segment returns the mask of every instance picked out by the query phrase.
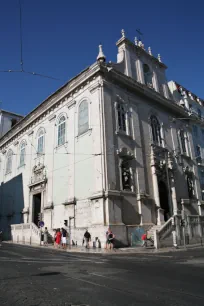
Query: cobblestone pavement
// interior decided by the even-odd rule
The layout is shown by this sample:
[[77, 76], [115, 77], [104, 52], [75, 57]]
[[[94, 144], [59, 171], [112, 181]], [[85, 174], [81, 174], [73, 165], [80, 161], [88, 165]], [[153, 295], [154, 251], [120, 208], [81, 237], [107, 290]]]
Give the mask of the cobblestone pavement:
[[114, 306], [135, 305], [188, 306], [193, 305], [197, 306], [204, 305], [204, 293], [201, 286], [204, 282], [204, 260], [203, 249], [199, 250], [193, 250], [186, 252], [159, 254], [140, 254], [120, 255], [76, 254], [57, 252], [53, 250], [43, 248], [39, 249], [13, 245], [5, 244], [0, 248], [0, 305], [24, 305], [29, 306], [64, 305]]

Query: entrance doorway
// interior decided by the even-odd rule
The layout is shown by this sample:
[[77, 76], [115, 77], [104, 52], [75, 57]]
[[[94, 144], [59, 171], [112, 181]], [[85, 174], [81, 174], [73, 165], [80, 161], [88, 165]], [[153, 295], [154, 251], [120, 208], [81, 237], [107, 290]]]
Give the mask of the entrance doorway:
[[39, 223], [38, 217], [39, 219], [39, 213], [41, 213], [41, 193], [33, 195], [33, 223], [35, 223], [38, 227], [38, 221]]
[[168, 197], [168, 190], [165, 183], [163, 181], [159, 181], [158, 188], [159, 186], [159, 190], [160, 204], [161, 207], [164, 211], [164, 221], [167, 221], [170, 217], [170, 213]]

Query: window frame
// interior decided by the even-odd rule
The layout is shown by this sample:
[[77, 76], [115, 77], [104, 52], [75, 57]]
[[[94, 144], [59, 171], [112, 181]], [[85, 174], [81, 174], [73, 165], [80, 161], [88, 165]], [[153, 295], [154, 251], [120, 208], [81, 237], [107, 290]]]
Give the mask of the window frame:
[[[44, 154], [45, 142], [45, 130], [42, 128], [41, 127], [37, 134], [37, 155], [42, 155]], [[41, 144], [40, 143], [40, 139], [43, 139], [42, 144], [42, 151], [39, 151], [39, 148]]]
[[[186, 176], [187, 189], [188, 191], [189, 199], [191, 200], [195, 198], [195, 181], [192, 173], [188, 173]], [[192, 186], [192, 190], [190, 190], [190, 186]], [[189, 193], [192, 192], [192, 194]]]
[[131, 121], [132, 113], [132, 109], [128, 105], [123, 102], [117, 102], [119, 101], [115, 102], [115, 108], [116, 126], [116, 132], [124, 135], [131, 136], [133, 137], [132, 124], [132, 119]]
[[[188, 136], [186, 131], [182, 129], [181, 128], [178, 132], [179, 144], [181, 154], [186, 156], [190, 156], [189, 147], [188, 140]], [[185, 151], [183, 150], [183, 146], [185, 146]], [[184, 137], [181, 137], [182, 136]]]
[[[89, 103], [88, 99], [84, 99], [79, 103], [78, 108], [78, 136], [80, 136], [88, 132], [90, 128], [89, 129], [90, 125], [90, 120], [89, 107]], [[83, 121], [82, 122], [83, 124], [80, 123], [80, 121], [84, 119], [83, 117], [80, 117], [81, 113], [82, 113], [81, 108], [83, 104], [86, 105], [87, 111], [86, 109], [87, 115], [87, 120], [84, 124]], [[85, 128], [82, 127], [85, 126]], [[83, 110], [84, 112], [84, 109]]]
[[[6, 170], [5, 174], [13, 173], [12, 172], [12, 162], [13, 152], [10, 148], [9, 150], [6, 157]], [[10, 159], [10, 163], [9, 161]]]
[[[150, 88], [154, 88], [154, 85], [153, 80], [154, 76], [153, 72], [150, 68], [148, 64], [144, 63], [142, 64], [144, 79], [144, 84]], [[146, 72], [145, 73], [145, 69], [143, 68], [148, 67], [148, 71]], [[151, 75], [151, 83], [148, 82], [148, 80], [150, 77]]]
[[[19, 163], [19, 168], [24, 166], [25, 164], [26, 149], [26, 142], [24, 141], [22, 141], [19, 147], [20, 154]], [[22, 155], [23, 157], [23, 163], [21, 159], [22, 157]], [[23, 156], [22, 154], [22, 153], [23, 149], [24, 150]]]
[[[126, 158], [127, 157], [122, 157], [121, 156], [119, 165], [120, 167], [120, 186], [121, 184], [120, 188], [122, 192], [134, 192], [134, 179], [132, 165], [131, 166], [132, 159]], [[123, 167], [124, 162], [125, 164], [126, 162], [128, 166], [125, 168], [127, 168], [129, 172], [129, 173], [130, 178], [129, 176], [130, 183], [129, 181], [130, 188], [128, 189], [124, 189], [123, 180], [123, 169], [126, 169], [124, 168]]]
[[[66, 142], [66, 119], [67, 119], [65, 114], [62, 114], [59, 118], [57, 124], [57, 147], [63, 146]], [[59, 136], [59, 132], [62, 132], [63, 130], [64, 134]], [[63, 136], [64, 140], [64, 141], [61, 142], [59, 141]], [[64, 127], [62, 130], [61, 128], [63, 124], [64, 126]], [[61, 121], [64, 117], [64, 119], [61, 123]]]
[[[160, 147], [164, 147], [164, 139], [162, 139], [162, 127], [156, 115], [151, 115], [150, 118], [150, 123], [151, 135], [151, 139], [153, 144], [158, 146]], [[156, 140], [154, 139], [155, 137], [155, 135], [157, 135]], [[155, 127], [154, 122], [156, 122], [156, 126]]]

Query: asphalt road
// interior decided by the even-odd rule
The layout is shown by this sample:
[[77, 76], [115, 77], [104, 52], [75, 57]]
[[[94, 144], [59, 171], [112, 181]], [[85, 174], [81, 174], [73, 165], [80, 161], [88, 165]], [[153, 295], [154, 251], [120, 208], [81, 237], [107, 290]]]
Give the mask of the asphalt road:
[[58, 252], [42, 248], [38, 249], [20, 246], [4, 244], [0, 249], [0, 305], [24, 305], [28, 306], [61, 305], [88, 305], [93, 306], [112, 305], [122, 306], [126, 305], [149, 306], [157, 305], [166, 306], [197, 306], [204, 305], [204, 249], [182, 252], [159, 254], [102, 255], [90, 254], [79, 254]]

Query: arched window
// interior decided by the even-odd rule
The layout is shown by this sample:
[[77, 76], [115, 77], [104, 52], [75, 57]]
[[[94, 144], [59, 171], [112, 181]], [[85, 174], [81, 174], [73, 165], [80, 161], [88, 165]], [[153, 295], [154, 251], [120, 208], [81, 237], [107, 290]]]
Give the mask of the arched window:
[[65, 116], [62, 116], [59, 121], [58, 124], [58, 146], [63, 145], [65, 142], [66, 125], [66, 120]]
[[81, 102], [79, 106], [78, 123], [78, 135], [80, 135], [88, 131], [89, 127], [89, 121], [88, 106], [88, 102], [85, 100]]
[[148, 87], [152, 87], [153, 86], [152, 82], [153, 74], [148, 65], [147, 64], [143, 64], [143, 68], [144, 78], [145, 83]]
[[162, 146], [161, 131], [161, 127], [159, 122], [157, 118], [157, 117], [152, 115], [150, 118], [151, 126], [152, 136], [153, 142], [157, 145]]
[[39, 154], [43, 154], [44, 152], [44, 131], [45, 130], [41, 129], [38, 134], [37, 147], [37, 153]]
[[11, 150], [9, 150], [7, 155], [6, 166], [6, 173], [10, 173], [12, 170], [12, 161], [13, 151]]
[[25, 151], [26, 143], [23, 141], [20, 146], [20, 161], [19, 165], [20, 167], [24, 165], [25, 165]]

